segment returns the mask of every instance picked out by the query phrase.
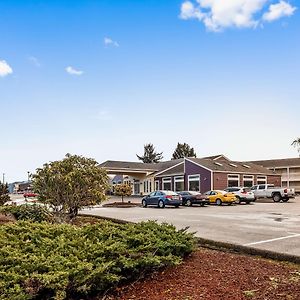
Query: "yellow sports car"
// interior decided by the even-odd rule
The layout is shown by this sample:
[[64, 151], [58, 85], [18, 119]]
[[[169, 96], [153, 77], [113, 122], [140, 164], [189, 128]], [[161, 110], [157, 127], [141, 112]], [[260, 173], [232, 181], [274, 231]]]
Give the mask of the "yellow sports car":
[[211, 204], [221, 205], [224, 203], [228, 203], [226, 204], [230, 205], [235, 202], [236, 198], [236, 196], [232, 193], [227, 192], [219, 190], [212, 190], [207, 192], [204, 194], [208, 197]]

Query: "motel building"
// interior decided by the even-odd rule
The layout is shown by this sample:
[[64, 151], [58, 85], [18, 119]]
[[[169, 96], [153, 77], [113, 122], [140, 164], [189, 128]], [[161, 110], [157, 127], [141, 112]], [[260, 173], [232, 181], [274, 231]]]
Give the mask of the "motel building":
[[118, 182], [123, 182], [132, 185], [133, 189], [133, 195], [146, 195], [156, 190], [171, 190], [177, 192], [185, 190], [203, 193], [209, 190], [222, 190], [228, 187], [237, 186], [251, 187], [256, 184], [273, 184], [276, 186], [281, 186], [281, 175], [258, 164], [232, 161], [222, 154], [214, 156], [201, 158], [185, 158], [161, 162], [152, 164], [137, 162], [115, 161], [109, 160], [98, 165], [106, 170], [109, 175], [114, 175], [119, 178]]

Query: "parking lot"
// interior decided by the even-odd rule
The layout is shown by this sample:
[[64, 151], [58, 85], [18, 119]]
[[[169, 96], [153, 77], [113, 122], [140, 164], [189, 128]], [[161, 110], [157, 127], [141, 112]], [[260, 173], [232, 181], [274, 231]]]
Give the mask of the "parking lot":
[[[195, 232], [196, 236], [223, 242], [228, 242], [268, 250], [296, 255], [300, 256], [300, 196], [285, 203], [273, 203], [272, 200], [257, 200], [256, 204], [246, 205], [222, 206], [220, 207], [211, 205], [204, 207], [193, 206], [193, 207], [168, 208], [161, 209], [154, 207], [143, 208], [139, 207], [129, 208], [109, 208], [97, 207], [89, 209], [85, 209], [82, 213], [114, 218], [135, 222], [150, 220], [156, 220], [159, 222], [166, 222], [174, 224], [178, 229], [182, 228], [189, 227], [189, 231]], [[140, 199], [135, 199], [135, 201], [140, 201]]]

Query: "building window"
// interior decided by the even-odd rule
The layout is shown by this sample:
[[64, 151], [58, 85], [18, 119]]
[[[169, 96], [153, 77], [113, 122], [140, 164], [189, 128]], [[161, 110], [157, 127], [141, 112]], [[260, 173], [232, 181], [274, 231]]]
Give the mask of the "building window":
[[152, 192], [152, 183], [150, 179], [149, 182], [149, 192]]
[[166, 177], [168, 178], [163, 178], [162, 180], [162, 184], [163, 190], [172, 190], [172, 182], [170, 177]]
[[267, 177], [265, 176], [257, 176], [257, 183], [258, 185], [262, 184], [266, 184], [267, 182]]
[[239, 182], [240, 176], [237, 174], [228, 174], [227, 178], [228, 180], [227, 179], [228, 183], [227, 186], [230, 187], [238, 187], [240, 185]]
[[244, 175], [243, 178], [243, 186], [246, 187], [252, 187], [254, 183], [254, 176], [252, 175]]
[[188, 178], [188, 187], [189, 191], [195, 191], [200, 192], [200, 175], [189, 175]]
[[176, 176], [178, 177], [174, 177], [175, 192], [183, 191], [184, 189], [184, 176]]
[[159, 190], [159, 182], [157, 179], [155, 182], [155, 190]]

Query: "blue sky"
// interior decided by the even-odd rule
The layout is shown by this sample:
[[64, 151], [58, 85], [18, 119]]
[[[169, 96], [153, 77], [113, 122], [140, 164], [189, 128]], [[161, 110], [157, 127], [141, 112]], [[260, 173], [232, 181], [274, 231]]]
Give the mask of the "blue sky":
[[141, 154], [145, 143], [152, 142], [159, 151], [163, 151], [165, 159], [169, 159], [178, 141], [186, 142], [195, 148], [199, 157], [222, 153], [235, 160], [267, 159], [297, 156], [297, 151], [290, 146], [292, 140], [300, 135], [299, 113], [300, 109], [300, 22], [298, 1], [231, 0], [229, 7], [224, 7], [224, 1], [216, 0], [182, 1], [172, 0], [127, 1], [20, 1], [0, 1], [0, 101], [1, 107], [0, 126], [2, 133], [0, 152], [0, 174], [4, 172], [8, 181], [27, 179], [27, 171], [33, 172], [45, 162], [62, 158], [67, 152], [92, 157], [101, 162], [108, 159], [125, 160], [136, 160], [136, 153]]

